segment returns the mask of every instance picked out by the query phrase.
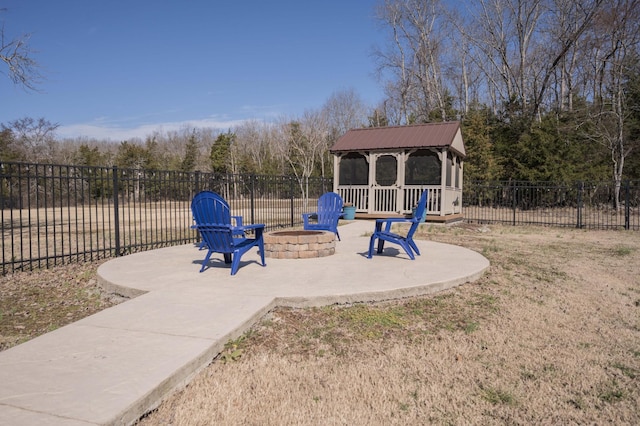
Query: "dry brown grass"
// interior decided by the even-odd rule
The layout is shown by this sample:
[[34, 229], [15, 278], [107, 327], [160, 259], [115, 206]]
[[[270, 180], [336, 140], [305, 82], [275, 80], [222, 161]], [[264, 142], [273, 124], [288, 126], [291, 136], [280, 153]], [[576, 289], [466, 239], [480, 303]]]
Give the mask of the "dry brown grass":
[[[176, 394], [139, 423], [143, 425], [281, 424], [640, 424], [640, 240], [636, 232], [466, 225], [450, 228], [425, 226], [421, 238], [462, 245], [485, 254], [491, 261], [491, 269], [481, 280], [434, 296], [371, 305], [339, 306], [308, 310], [277, 309], [246, 335], [228, 345], [228, 349], [183, 391]], [[95, 262], [0, 277], [0, 351], [116, 303], [95, 286]]]
[[635, 232], [594, 231], [548, 228], [465, 226], [450, 228], [425, 226], [424, 238], [466, 246], [484, 254], [492, 262], [489, 272], [479, 281], [434, 296], [372, 305], [338, 306], [308, 310], [279, 309], [238, 340], [187, 387], [139, 422], [143, 425], [177, 425], [374, 424], [640, 424], [640, 240]]
[[109, 294], [97, 285], [96, 270], [103, 261], [63, 265], [49, 269], [0, 275], [0, 351], [4, 350], [88, 316], [121, 302], [123, 298]]

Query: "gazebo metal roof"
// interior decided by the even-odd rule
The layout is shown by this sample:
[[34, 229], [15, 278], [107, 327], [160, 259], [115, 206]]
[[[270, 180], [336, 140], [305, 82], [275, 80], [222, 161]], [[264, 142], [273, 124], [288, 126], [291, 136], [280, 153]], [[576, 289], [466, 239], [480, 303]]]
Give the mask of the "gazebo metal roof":
[[334, 153], [352, 151], [377, 150], [392, 150], [422, 148], [453, 148], [464, 156], [465, 154], [463, 145], [457, 147], [456, 138], [460, 133], [460, 124], [457, 120], [450, 122], [445, 122], [399, 126], [377, 127], [354, 129], [348, 131], [336, 141], [330, 151]]

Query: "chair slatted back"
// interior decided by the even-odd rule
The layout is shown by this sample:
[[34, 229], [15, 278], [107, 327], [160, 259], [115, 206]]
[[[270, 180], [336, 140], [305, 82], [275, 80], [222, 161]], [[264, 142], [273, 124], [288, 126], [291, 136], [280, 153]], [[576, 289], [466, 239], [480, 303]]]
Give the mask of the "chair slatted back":
[[220, 195], [211, 191], [202, 191], [193, 198], [191, 205], [193, 216], [203, 239], [210, 249], [217, 252], [232, 252], [234, 243], [231, 222], [230, 206]]
[[327, 192], [318, 199], [317, 214], [318, 215], [317, 222], [320, 224], [333, 224], [337, 222], [342, 213], [343, 201], [341, 197], [337, 193], [331, 192]]
[[202, 191], [195, 195], [192, 201], [191, 206], [194, 219], [198, 224], [231, 224], [231, 217], [229, 204], [218, 194], [211, 191]]
[[416, 207], [415, 212], [412, 218], [412, 224], [407, 234], [407, 238], [411, 239], [418, 228], [422, 217], [425, 212], [427, 204], [428, 198], [428, 190], [424, 190], [420, 198]]

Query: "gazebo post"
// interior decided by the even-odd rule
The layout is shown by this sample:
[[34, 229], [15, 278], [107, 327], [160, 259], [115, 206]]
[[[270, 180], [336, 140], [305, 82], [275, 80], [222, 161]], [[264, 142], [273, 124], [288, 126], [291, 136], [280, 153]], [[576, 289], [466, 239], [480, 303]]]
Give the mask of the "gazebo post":
[[408, 150], [404, 150], [399, 152], [397, 158], [398, 165], [397, 190], [397, 208], [399, 209], [399, 213], [401, 213], [405, 210], [404, 207], [406, 205], [404, 197], [405, 197], [405, 188], [406, 162], [408, 155]]
[[367, 213], [372, 213], [374, 204], [373, 200], [374, 194], [375, 170], [375, 156], [372, 152], [368, 152], [365, 157], [368, 163], [368, 186], [367, 209]]
[[462, 192], [463, 185], [464, 179], [463, 181], [464, 175], [464, 160], [463, 162], [461, 158], [460, 165], [460, 173], [459, 177], [460, 177], [459, 183], [460, 187], [460, 191], [458, 207], [457, 211], [454, 211], [454, 213], [461, 213], [462, 211], [462, 202], [463, 190]]
[[441, 163], [441, 168], [440, 191], [439, 216], [444, 216], [444, 208], [446, 201], [446, 184], [447, 178], [446, 180], [447, 160], [447, 150], [448, 149], [444, 148], [440, 151], [439, 155]]
[[334, 173], [333, 184], [333, 191], [337, 193], [338, 193], [338, 189], [340, 178], [340, 156], [338, 155], [334, 155], [333, 158]]

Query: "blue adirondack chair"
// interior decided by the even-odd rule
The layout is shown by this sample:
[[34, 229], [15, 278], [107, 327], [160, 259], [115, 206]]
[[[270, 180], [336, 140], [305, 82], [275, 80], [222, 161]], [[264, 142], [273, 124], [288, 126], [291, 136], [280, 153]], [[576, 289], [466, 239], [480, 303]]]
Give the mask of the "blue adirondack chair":
[[[243, 229], [242, 231], [243, 223], [243, 216], [233, 216], [232, 214], [231, 218], [235, 223], [234, 233], [234, 237], [239, 238], [244, 238], [245, 236]], [[214, 195], [221, 198], [219, 195], [211, 191], [202, 191], [195, 195], [192, 201], [192, 211], [194, 203], [199, 203], [201, 198], [206, 198], [210, 197]], [[201, 213], [201, 217], [206, 223], [213, 219], [213, 214], [203, 210]], [[201, 250], [206, 248], [206, 242], [201, 237], [201, 241], [199, 247]], [[198, 227], [194, 224], [191, 228], [195, 229]], [[195, 222], [195, 215], [194, 220]]]
[[[302, 213], [304, 231], [305, 230], [321, 230], [334, 232], [339, 240], [338, 223], [342, 213], [343, 200], [337, 193], [331, 192], [327, 192], [319, 197], [317, 207], [317, 211], [312, 213]], [[311, 222], [311, 218], [315, 218], [315, 222]]]
[[[405, 251], [412, 261], [415, 259], [414, 253], [420, 256], [420, 251], [413, 240], [413, 236], [421, 221], [421, 218], [426, 209], [428, 197], [428, 189], [421, 194], [419, 201], [412, 218], [408, 219], [402, 218], [398, 218], [376, 219], [375, 231], [371, 237], [369, 247], [368, 258], [372, 258], [374, 249], [375, 240], [378, 239], [377, 253], [382, 253], [385, 241], [400, 245]], [[409, 230], [405, 236], [391, 232], [391, 225], [395, 223], [411, 223]]]
[[[193, 199], [191, 205], [193, 217], [196, 223], [195, 227], [201, 235], [205, 247], [208, 251], [202, 264], [201, 273], [206, 269], [212, 253], [222, 253], [226, 264], [231, 264], [231, 275], [235, 275], [239, 267], [241, 256], [253, 247], [257, 247], [261, 258], [262, 266], [266, 266], [264, 255], [263, 232], [265, 224], [235, 226], [231, 224], [230, 205], [219, 195], [210, 191], [204, 191], [197, 194]], [[253, 232], [254, 238], [247, 237], [246, 232]]]

